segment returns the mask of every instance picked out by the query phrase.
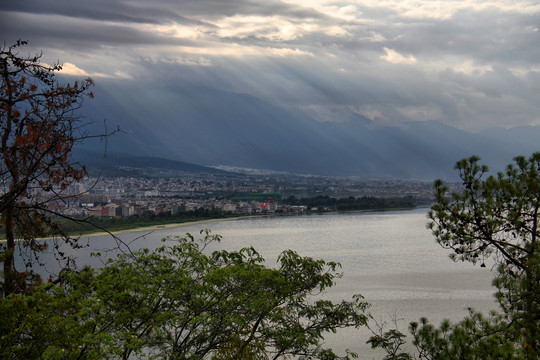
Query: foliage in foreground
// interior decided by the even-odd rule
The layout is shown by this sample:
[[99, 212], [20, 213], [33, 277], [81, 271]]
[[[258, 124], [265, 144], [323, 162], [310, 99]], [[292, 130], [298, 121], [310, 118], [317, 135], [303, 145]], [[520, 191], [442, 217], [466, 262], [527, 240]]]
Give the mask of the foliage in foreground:
[[265, 267], [263, 258], [252, 248], [245, 248], [237, 252], [216, 251], [208, 255], [203, 252], [205, 245], [220, 238], [207, 233], [201, 243], [189, 236], [153, 251], [145, 249], [110, 260], [101, 270], [87, 269], [81, 272], [63, 271], [60, 284], [49, 284], [30, 295], [14, 294], [0, 300], [0, 357], [13, 359], [125, 359], [129, 357], [157, 359], [278, 359], [293, 355], [308, 359], [350, 359], [356, 355], [348, 353], [341, 357], [320, 346], [325, 332], [335, 332], [337, 328], [365, 326], [367, 318], [363, 313], [367, 306], [359, 296], [350, 301], [336, 303], [311, 297], [334, 285], [339, 264], [301, 257], [291, 250], [281, 253], [277, 269]]
[[[437, 328], [423, 318], [420, 323], [411, 323], [410, 330], [420, 359], [539, 359], [540, 353], [540, 153], [535, 153], [527, 159], [521, 156], [515, 158], [515, 165], [509, 165], [505, 172], [482, 179], [488, 168], [484, 165], [479, 165], [479, 158], [473, 157], [459, 161], [456, 166], [464, 185], [464, 191], [448, 194], [448, 189], [441, 180], [435, 182], [436, 201], [429, 214], [431, 221], [429, 225], [439, 244], [453, 251], [451, 258], [455, 261], [469, 261], [483, 265], [491, 257], [497, 267], [497, 274], [493, 283], [497, 290], [496, 296], [502, 311], [498, 314], [494, 313], [487, 317], [472, 310], [466, 318], [456, 324], [450, 324], [447, 320]], [[404, 333], [391, 331], [381, 332], [370, 339], [371, 346], [385, 349], [388, 354], [387, 359], [403, 359], [412, 358], [408, 353], [399, 358], [395, 348], [402, 345]]]

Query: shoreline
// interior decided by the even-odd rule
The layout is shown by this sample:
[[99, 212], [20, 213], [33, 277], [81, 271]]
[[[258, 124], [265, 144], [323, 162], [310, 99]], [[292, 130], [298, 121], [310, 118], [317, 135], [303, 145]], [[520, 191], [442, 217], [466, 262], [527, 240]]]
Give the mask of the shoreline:
[[221, 221], [237, 220], [238, 219], [249, 218], [249, 216], [238, 216], [240, 217], [224, 218], [219, 218], [203, 220], [188, 221], [180, 223], [174, 223], [154, 225], [138, 227], [122, 230], [108, 232], [104, 231], [93, 232], [79, 235], [81, 238], [84, 237], [104, 236], [108, 235], [127, 234], [135, 232], [144, 231], [153, 231], [157, 230], [178, 228], [185, 227], [192, 225], [201, 224], [211, 223]]
[[[339, 211], [331, 211], [319, 213], [286, 214], [264, 214], [248, 215], [231, 217], [217, 218], [201, 220], [188, 221], [176, 223], [160, 224], [137, 227], [109, 232], [101, 230], [75, 235], [79, 238], [91, 238], [89, 237], [123, 234], [146, 231], [152, 232], [157, 230], [178, 228], [201, 224], [207, 224], [222, 221], [228, 221], [242, 219], [272, 217], [295, 216], [304, 216], [331, 214], [339, 214], [356, 213], [373, 212], [396, 211], [403, 211], [423, 208], [426, 206], [418, 206], [410, 208], [398, 208], [376, 209], [357, 210]], [[50, 239], [50, 237], [38, 239], [41, 240], [45, 240]], [[0, 239], [0, 244], [6, 241], [5, 239]]]
[[[127, 234], [142, 231], [147, 231], [151, 232], [157, 230], [183, 227], [195, 224], [202, 224], [215, 222], [220, 221], [236, 220], [237, 219], [248, 218], [251, 216], [238, 216], [240, 217], [226, 218], [219, 218], [203, 220], [188, 221], [180, 223], [159, 224], [155, 225], [145, 226], [139, 227], [135, 227], [128, 229], [107, 232], [107, 231], [100, 230], [93, 232], [85, 233], [74, 236], [74, 238], [86, 238], [98, 236], [102, 236], [122, 234]], [[47, 240], [51, 239], [51, 237], [36, 238], [35, 240]], [[0, 243], [6, 242], [5, 238], [0, 239]], [[21, 239], [14, 240], [17, 242], [21, 241]]]
[[337, 214], [358, 213], [373, 212], [396, 211], [404, 211], [424, 208], [424, 206], [417, 206], [410, 208], [399, 208], [377, 209], [360, 210], [338, 211], [332, 211], [320, 213], [287, 214], [265, 214], [249, 215], [201, 220], [189, 221], [177, 223], [162, 224], [138, 227], [110, 232], [102, 231], [93, 232], [79, 235], [82, 237], [87, 237], [122, 234], [125, 234], [142, 231], [153, 231], [157, 230], [178, 228], [190, 226], [192, 225], [212, 223], [220, 221], [226, 221], [239, 220], [253, 218], [276, 217], [295, 216]]

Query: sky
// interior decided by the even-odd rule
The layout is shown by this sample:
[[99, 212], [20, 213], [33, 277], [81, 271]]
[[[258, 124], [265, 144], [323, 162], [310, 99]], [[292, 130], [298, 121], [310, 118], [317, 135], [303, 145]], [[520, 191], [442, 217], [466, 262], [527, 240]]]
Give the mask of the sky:
[[19, 39], [28, 40], [30, 45], [24, 51], [43, 51], [43, 62], [63, 62], [63, 74], [78, 77], [90, 76], [98, 83], [124, 86], [127, 92], [115, 94], [115, 101], [125, 101], [130, 87], [158, 89], [151, 96], [169, 96], [178, 82], [204, 86], [253, 95], [282, 107], [306, 112], [318, 121], [347, 121], [354, 113], [370, 119], [374, 124], [395, 125], [410, 121], [438, 121], [467, 131], [478, 131], [488, 128], [540, 125], [540, 1], [534, 0], [500, 1], [496, 0], [434, 1], [384, 0], [380, 1], [326, 0], [179, 0], [100, 0], [90, 1], [56, 0], [43, 1], [33, 0], [12, 1], [2, 0], [0, 4], [0, 41], [8, 45]]

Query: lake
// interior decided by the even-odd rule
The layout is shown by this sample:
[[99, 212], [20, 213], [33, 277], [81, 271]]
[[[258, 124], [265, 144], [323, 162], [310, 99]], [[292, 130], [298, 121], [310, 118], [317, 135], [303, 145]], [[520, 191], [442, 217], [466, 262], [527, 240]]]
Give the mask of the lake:
[[[362, 294], [372, 306], [369, 310], [377, 319], [385, 320], [394, 314], [400, 319], [399, 324], [401, 330], [407, 332], [408, 323], [425, 316], [436, 324], [446, 318], [458, 320], [465, 316], [469, 307], [484, 311], [496, 308], [491, 283], [493, 273], [489, 267], [483, 268], [467, 263], [454, 263], [448, 257], [450, 252], [439, 246], [426, 226], [426, 208], [413, 210], [275, 217], [255, 217], [186, 225], [152, 231], [140, 231], [122, 234], [120, 238], [134, 248], [159, 246], [164, 236], [183, 236], [187, 231], [197, 237], [201, 229], [210, 229], [212, 233], [222, 235], [223, 239], [217, 247], [228, 250], [233, 250], [252, 245], [267, 261], [267, 266], [273, 266], [279, 254], [286, 249], [293, 249], [303, 256], [307, 256], [341, 262], [344, 275], [325, 296], [333, 300], [348, 299], [354, 294]], [[350, 349], [361, 353], [363, 358], [378, 358], [365, 343], [370, 334], [367, 330], [357, 331], [345, 330], [338, 335], [329, 337], [328, 342], [337, 350]], [[85, 238], [93, 248], [109, 248], [111, 237], [94, 236]], [[88, 257], [89, 250], [80, 252], [79, 263], [95, 263], [95, 259]]]

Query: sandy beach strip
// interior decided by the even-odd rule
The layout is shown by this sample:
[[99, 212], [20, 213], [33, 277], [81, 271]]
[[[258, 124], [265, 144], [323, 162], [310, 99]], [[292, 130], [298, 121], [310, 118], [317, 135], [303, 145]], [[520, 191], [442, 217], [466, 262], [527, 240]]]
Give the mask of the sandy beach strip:
[[[239, 216], [241, 217], [221, 218], [192, 221], [177, 223], [164, 224], [147, 226], [140, 227], [136, 227], [129, 229], [108, 232], [104, 231], [95, 232], [79, 235], [83, 237], [106, 236], [111, 234], [115, 235], [122, 234], [127, 234], [137, 232], [150, 232], [158, 230], [179, 228], [184, 227], [196, 225], [200, 225], [212, 223], [217, 222], [235, 220], [246, 218], [249, 218], [246, 216]], [[202, 231], [205, 228], [201, 228]]]

